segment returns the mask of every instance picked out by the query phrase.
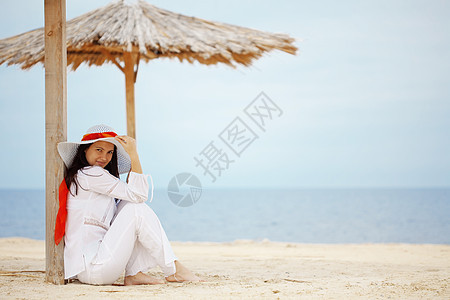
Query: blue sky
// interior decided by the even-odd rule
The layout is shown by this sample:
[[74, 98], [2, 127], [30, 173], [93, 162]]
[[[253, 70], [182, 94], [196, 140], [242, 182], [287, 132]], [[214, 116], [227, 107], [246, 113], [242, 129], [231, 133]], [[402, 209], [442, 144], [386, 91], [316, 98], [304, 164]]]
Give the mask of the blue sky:
[[[137, 139], [144, 170], [152, 174], [157, 187], [165, 188], [173, 176], [182, 172], [194, 173], [207, 188], [238, 187], [290, 188], [405, 187], [450, 187], [450, 20], [450, 1], [258, 1], [199, 1], [161, 0], [150, 2], [157, 6], [187, 15], [274, 32], [287, 33], [298, 40], [296, 44], [300, 50], [297, 56], [272, 51], [248, 68], [189, 64], [167, 59], [159, 59], [140, 66], [136, 89]], [[40, 64], [24, 72], [18, 67], [1, 65], [0, 70], [0, 132], [3, 140], [0, 154], [4, 157], [0, 188], [43, 188], [45, 183], [45, 159], [44, 70]], [[79, 140], [89, 126], [100, 123], [109, 124], [120, 133], [125, 133], [125, 87], [123, 74], [112, 64], [100, 67], [81, 66], [76, 72], [68, 72], [68, 140]], [[262, 90], [283, 110], [283, 114], [268, 123], [266, 132], [256, 131], [259, 137], [238, 157], [233, 157], [218, 136], [235, 117], [245, 118], [243, 110]], [[43, 26], [43, 1], [24, 0], [3, 2], [0, 12], [0, 39]], [[212, 141], [235, 160], [214, 183], [195, 164], [194, 158]], [[108, 3], [104, 1], [67, 1], [67, 19], [72, 18]]]

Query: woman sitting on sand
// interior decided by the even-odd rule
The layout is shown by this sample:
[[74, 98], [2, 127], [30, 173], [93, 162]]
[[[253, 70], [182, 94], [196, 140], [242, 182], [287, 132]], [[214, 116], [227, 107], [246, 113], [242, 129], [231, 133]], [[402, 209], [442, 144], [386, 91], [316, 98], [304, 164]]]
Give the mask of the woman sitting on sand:
[[[124, 285], [145, 284], [158, 284], [166, 282], [150, 276], [144, 273], [158, 265], [164, 273], [166, 280], [170, 282], [199, 281], [201, 280], [178, 261], [157, 216], [149, 206], [145, 204], [148, 198], [149, 187], [148, 176], [143, 174], [138, 155], [135, 140], [127, 136], [117, 136], [113, 129], [105, 125], [98, 125], [90, 128], [79, 143], [64, 142], [58, 144], [58, 151], [65, 164], [65, 178], [60, 187], [60, 207], [56, 222], [55, 241], [58, 245], [63, 236], [65, 241], [64, 256], [65, 279], [76, 278], [83, 283], [92, 284], [113, 284], [125, 270]], [[128, 173], [127, 183], [121, 181], [118, 176], [123, 173]], [[151, 200], [153, 196], [153, 184], [150, 176], [151, 190]]]

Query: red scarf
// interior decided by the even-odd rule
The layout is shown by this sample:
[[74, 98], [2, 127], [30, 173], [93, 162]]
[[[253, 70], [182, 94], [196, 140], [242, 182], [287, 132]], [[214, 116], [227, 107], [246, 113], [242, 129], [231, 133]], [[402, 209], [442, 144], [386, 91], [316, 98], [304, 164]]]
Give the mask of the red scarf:
[[69, 191], [66, 184], [64, 178], [59, 187], [59, 208], [58, 213], [56, 218], [55, 231], [55, 244], [58, 245], [62, 239], [65, 233], [65, 225], [67, 217], [67, 207], [66, 209], [67, 198]]
[[[64, 178], [59, 187], [59, 208], [56, 219], [55, 230], [55, 244], [58, 245], [64, 236], [65, 232], [65, 227], [67, 216], [67, 209], [66, 207], [67, 203], [67, 199], [69, 191], [66, 184]], [[117, 136], [117, 134], [113, 132], [102, 132], [100, 133], [95, 133], [87, 134], [83, 136], [82, 141], [94, 140], [102, 138], [113, 137]]]

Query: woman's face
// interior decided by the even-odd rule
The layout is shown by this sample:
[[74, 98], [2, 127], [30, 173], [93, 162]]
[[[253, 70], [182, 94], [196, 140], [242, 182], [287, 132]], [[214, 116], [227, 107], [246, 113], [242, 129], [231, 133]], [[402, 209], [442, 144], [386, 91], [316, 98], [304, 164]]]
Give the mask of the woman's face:
[[97, 141], [90, 146], [85, 152], [87, 162], [92, 166], [99, 166], [103, 168], [111, 161], [113, 155], [114, 149], [114, 145], [111, 143], [103, 141]]

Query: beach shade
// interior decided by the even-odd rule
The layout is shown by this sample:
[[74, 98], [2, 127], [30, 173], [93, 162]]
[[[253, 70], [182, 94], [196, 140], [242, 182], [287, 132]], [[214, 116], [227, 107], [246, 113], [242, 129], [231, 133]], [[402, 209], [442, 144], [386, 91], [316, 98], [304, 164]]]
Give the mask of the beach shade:
[[[181, 61], [196, 62], [208, 65], [221, 63], [233, 67], [240, 65], [248, 66], [266, 52], [273, 50], [280, 50], [295, 55], [297, 48], [293, 45], [294, 39], [285, 34], [275, 34], [238, 26], [204, 20], [199, 18], [186, 16], [156, 7], [144, 1], [129, 3], [125, 1], [116, 1], [66, 22], [67, 54], [67, 65], [76, 70], [82, 63], [99, 66], [105, 63], [113, 63], [125, 74], [126, 92], [127, 134], [135, 138], [135, 117], [134, 88], [140, 60], [147, 62], [160, 57], [177, 58]], [[15, 36], [0, 40], [0, 64], [18, 64], [23, 69], [28, 69], [39, 62], [44, 63], [44, 27]]]

